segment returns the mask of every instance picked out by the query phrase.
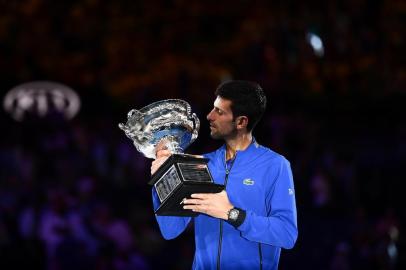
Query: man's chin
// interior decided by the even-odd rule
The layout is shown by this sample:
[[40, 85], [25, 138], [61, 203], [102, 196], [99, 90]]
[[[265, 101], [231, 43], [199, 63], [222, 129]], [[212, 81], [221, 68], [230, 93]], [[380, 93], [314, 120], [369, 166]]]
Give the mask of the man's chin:
[[211, 138], [216, 140], [224, 138], [221, 136], [222, 135], [213, 132], [210, 133]]

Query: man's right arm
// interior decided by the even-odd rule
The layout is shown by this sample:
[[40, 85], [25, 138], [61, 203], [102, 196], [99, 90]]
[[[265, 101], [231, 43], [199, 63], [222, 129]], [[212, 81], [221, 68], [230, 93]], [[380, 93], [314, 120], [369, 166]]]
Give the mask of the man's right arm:
[[[155, 215], [157, 221], [161, 232], [162, 236], [167, 240], [175, 238], [183, 232], [187, 226], [191, 219], [190, 217], [186, 217], [166, 216], [161, 216]], [[152, 194], [154, 210], [158, 208], [159, 204], [159, 199], [155, 191], [153, 189]]]
[[[190, 217], [163, 216], [155, 215], [158, 223], [159, 227], [164, 238], [168, 240], [176, 237], [184, 231], [191, 219]], [[168, 150], [161, 150], [157, 152], [157, 159], [152, 162], [151, 170], [151, 174], [154, 174], [158, 168], [162, 165], [171, 154]], [[158, 196], [154, 188], [152, 191], [152, 195], [154, 211], [159, 207], [160, 203]]]

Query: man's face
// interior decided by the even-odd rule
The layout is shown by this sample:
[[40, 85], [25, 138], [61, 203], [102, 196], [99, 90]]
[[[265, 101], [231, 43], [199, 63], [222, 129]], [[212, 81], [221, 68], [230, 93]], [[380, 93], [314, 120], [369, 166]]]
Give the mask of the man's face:
[[235, 121], [233, 119], [233, 114], [231, 110], [231, 101], [218, 96], [214, 102], [214, 107], [207, 116], [210, 126], [211, 133], [210, 134], [213, 139], [226, 139], [234, 136], [237, 132]]

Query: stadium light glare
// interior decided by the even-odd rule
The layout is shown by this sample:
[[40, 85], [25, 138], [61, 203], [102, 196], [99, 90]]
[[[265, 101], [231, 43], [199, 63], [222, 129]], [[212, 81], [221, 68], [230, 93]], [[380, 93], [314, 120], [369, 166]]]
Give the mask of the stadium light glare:
[[320, 37], [317, 35], [311, 32], [308, 32], [306, 36], [306, 39], [312, 48], [316, 56], [320, 57], [324, 56], [324, 46], [322, 41]]
[[71, 119], [77, 114], [80, 109], [81, 102], [79, 97], [76, 92], [67, 86], [59, 83], [48, 81], [34, 81], [19, 85], [11, 89], [5, 96], [3, 102], [3, 109], [7, 112], [17, 121], [23, 121], [27, 114], [36, 114], [37, 116], [44, 117], [51, 111], [56, 111], [62, 114], [67, 119]]

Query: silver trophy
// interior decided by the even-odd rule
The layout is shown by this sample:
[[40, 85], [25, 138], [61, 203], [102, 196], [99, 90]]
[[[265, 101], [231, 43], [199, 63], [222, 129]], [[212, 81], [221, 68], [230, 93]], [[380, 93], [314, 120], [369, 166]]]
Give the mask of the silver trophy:
[[185, 101], [178, 99], [169, 99], [155, 102], [139, 110], [132, 109], [128, 114], [128, 121], [124, 124], [118, 125], [133, 142], [137, 150], [145, 156], [149, 158], [156, 158], [156, 153], [157, 149], [167, 149], [173, 154], [164, 163], [153, 175], [149, 184], [153, 186], [153, 191], [160, 201], [160, 206], [154, 211], [158, 215], [183, 216], [196, 216], [198, 213], [183, 209], [182, 201], [193, 193], [210, 193], [219, 192], [224, 189], [224, 186], [216, 184], [215, 185], [207, 165], [208, 159], [198, 157], [182, 153], [192, 142], [196, 140], [200, 126], [200, 122], [195, 113], [192, 113], [190, 105]]

